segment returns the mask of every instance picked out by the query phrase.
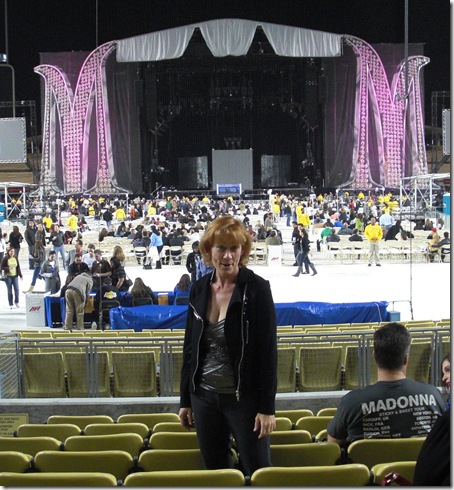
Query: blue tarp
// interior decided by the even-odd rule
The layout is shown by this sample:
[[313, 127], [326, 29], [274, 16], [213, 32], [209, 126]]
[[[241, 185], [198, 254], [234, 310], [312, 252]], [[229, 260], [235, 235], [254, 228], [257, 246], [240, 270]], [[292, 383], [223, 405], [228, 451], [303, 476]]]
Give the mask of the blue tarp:
[[[377, 322], [386, 321], [388, 316], [387, 308], [388, 302], [381, 301], [377, 302], [357, 303], [334, 303], [312, 302], [280, 303], [276, 304], [277, 325], [299, 325], [326, 324]], [[187, 310], [188, 306], [147, 305], [136, 307], [121, 307], [115, 308], [110, 311], [111, 328], [119, 330], [124, 329], [133, 329], [138, 332], [145, 328], [161, 329], [166, 328], [185, 328]]]

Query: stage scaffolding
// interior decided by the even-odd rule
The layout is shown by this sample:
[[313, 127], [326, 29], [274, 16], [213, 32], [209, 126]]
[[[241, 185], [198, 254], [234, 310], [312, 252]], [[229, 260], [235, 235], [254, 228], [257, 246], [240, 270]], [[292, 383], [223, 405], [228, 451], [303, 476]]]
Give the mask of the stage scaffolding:
[[[5, 208], [5, 213], [4, 218], [8, 221], [13, 214], [13, 219], [27, 216], [30, 203], [30, 195], [33, 189], [35, 189], [39, 186], [35, 184], [16, 182], [0, 182], [0, 191], [3, 195], [3, 199]], [[23, 203], [20, 205], [17, 203]]]
[[435, 182], [446, 179], [450, 179], [450, 173], [439, 173], [437, 174], [427, 174], [401, 178], [400, 187], [400, 213], [401, 217], [406, 214], [404, 209], [408, 209], [410, 214], [416, 218], [423, 217], [435, 218], [442, 217], [446, 224], [446, 219], [450, 220], [448, 214], [437, 212], [434, 202], [435, 195], [442, 190], [441, 186]]

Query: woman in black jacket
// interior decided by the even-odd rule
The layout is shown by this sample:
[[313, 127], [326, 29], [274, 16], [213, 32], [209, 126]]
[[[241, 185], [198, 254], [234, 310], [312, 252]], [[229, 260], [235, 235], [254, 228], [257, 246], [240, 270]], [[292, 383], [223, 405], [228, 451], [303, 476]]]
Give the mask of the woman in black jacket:
[[251, 239], [243, 224], [232, 217], [224, 216], [216, 219], [207, 228], [200, 243], [200, 249], [205, 262], [214, 267], [213, 272], [204, 276], [192, 285], [186, 326], [181, 380], [179, 417], [182, 425], [189, 429], [196, 423], [199, 443], [205, 466], [209, 469], [233, 467], [230, 446], [231, 435], [235, 438], [240, 455], [240, 466], [246, 475], [251, 475], [256, 469], [270, 465], [269, 434], [275, 429], [275, 397], [277, 386], [276, 318], [274, 304], [269, 283], [245, 267], [251, 248]]
[[[298, 267], [297, 272], [292, 276], [297, 277], [301, 274], [309, 274], [309, 267], [311, 268], [313, 276], [317, 274], [317, 271], [314, 264], [310, 260], [309, 256], [310, 250], [310, 243], [308, 234], [304, 226], [300, 231], [301, 238], [298, 244], [299, 248], [299, 252], [297, 256], [297, 261]], [[303, 263], [305, 266], [305, 273], [302, 269]]]
[[23, 237], [19, 230], [18, 226], [14, 225], [12, 231], [9, 236], [9, 246], [15, 250], [15, 256], [17, 260], [18, 262], [19, 260], [19, 254], [21, 246], [19, 245], [23, 242]]

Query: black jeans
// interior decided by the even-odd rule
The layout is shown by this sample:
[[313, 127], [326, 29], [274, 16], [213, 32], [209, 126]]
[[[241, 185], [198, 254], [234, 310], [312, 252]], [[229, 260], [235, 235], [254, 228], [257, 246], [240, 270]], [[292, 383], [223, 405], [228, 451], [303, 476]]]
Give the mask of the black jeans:
[[241, 396], [238, 402], [235, 395], [216, 394], [199, 388], [196, 394], [191, 395], [192, 408], [200, 447], [206, 469], [213, 469], [232, 468], [233, 464], [231, 452], [231, 435], [235, 438], [239, 454], [239, 465], [241, 470], [247, 476], [251, 476], [254, 471], [262, 467], [271, 466], [270, 455], [270, 437], [266, 436], [262, 439], [257, 439], [260, 431], [254, 432], [254, 423], [257, 412], [256, 400], [251, 396]]

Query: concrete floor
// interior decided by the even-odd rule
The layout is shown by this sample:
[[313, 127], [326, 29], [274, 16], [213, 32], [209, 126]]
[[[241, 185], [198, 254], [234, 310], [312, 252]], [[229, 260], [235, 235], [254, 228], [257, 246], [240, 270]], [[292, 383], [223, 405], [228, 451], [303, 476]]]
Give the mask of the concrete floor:
[[[450, 278], [451, 266], [447, 263], [428, 263], [402, 264], [382, 262], [382, 267], [367, 267], [367, 264], [338, 264], [321, 260], [322, 254], [314, 252], [312, 258], [318, 270], [317, 276], [301, 275], [297, 278], [291, 276], [297, 269], [290, 265], [273, 266], [257, 265], [250, 266], [255, 272], [270, 281], [275, 303], [286, 302], [307, 301], [336, 303], [355, 302], [386, 301], [390, 303], [389, 310], [399, 311], [402, 321], [413, 319], [420, 320], [450, 318], [451, 295]], [[0, 332], [7, 332], [15, 329], [26, 328], [25, 295], [22, 291], [27, 289], [30, 283], [32, 274], [21, 261], [24, 278], [20, 283], [20, 309], [9, 310], [6, 285], [0, 285]], [[155, 291], [173, 290], [181, 275], [187, 272], [184, 266], [165, 266], [160, 270], [144, 270], [138, 266], [127, 266], [126, 271], [132, 280], [139, 276]], [[37, 291], [44, 286], [43, 281], [38, 281]], [[61, 272], [63, 282], [67, 273]], [[410, 299], [413, 310], [412, 316], [410, 305]]]

